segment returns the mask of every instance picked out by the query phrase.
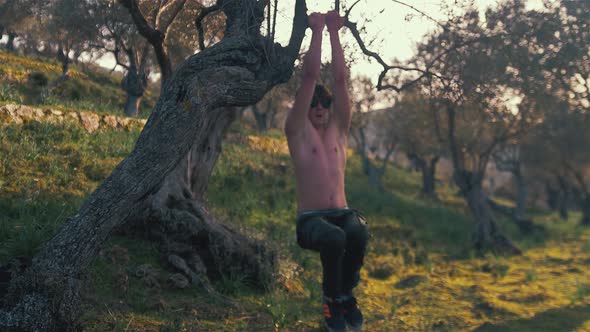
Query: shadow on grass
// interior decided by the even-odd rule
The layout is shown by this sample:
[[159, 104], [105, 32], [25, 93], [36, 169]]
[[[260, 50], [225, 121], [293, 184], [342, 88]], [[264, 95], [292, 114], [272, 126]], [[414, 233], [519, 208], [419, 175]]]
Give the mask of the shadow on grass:
[[421, 246], [430, 252], [437, 252], [447, 256], [468, 258], [471, 249], [470, 242], [470, 236], [473, 224], [469, 217], [454, 209], [449, 209], [440, 203], [396, 192], [380, 192], [355, 179], [347, 183], [348, 200], [351, 206], [360, 210], [367, 217], [372, 235], [376, 241], [389, 241], [393, 246], [395, 241], [409, 242], [410, 246]]
[[586, 321], [590, 321], [590, 306], [578, 306], [572, 307], [562, 308], [546, 311], [528, 319], [521, 319], [509, 321], [502, 324], [497, 324], [485, 323], [471, 332], [492, 332], [507, 331], [505, 332], [548, 331], [556, 332], [563, 331], [573, 331], [582, 326]]
[[[442, 196], [441, 202], [420, 197], [420, 184], [414, 175], [395, 169], [384, 182], [387, 188], [385, 192], [381, 192], [369, 186], [365, 176], [359, 173], [357, 167], [352, 170], [346, 184], [348, 200], [351, 206], [360, 210], [367, 216], [374, 238], [379, 241], [387, 242], [394, 247], [397, 241], [408, 242], [412, 247], [421, 246], [429, 252], [435, 252], [443, 255], [450, 259], [469, 259], [476, 255], [471, 242], [471, 237], [475, 223], [461, 198], [455, 195], [446, 187], [440, 189]], [[497, 221], [500, 228], [507, 236], [525, 249], [544, 245], [554, 234], [549, 234], [554, 229], [542, 231], [537, 230], [529, 234], [522, 234], [515, 223], [510, 220], [497, 216]]]

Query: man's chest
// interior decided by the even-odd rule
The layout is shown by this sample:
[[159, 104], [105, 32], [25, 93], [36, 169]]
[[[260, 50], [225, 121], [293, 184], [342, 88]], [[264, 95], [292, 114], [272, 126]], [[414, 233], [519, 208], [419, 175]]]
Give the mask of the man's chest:
[[296, 163], [303, 164], [315, 163], [336, 166], [344, 166], [346, 159], [346, 140], [336, 136], [327, 133], [322, 137], [315, 135], [310, 135], [306, 137], [294, 147], [296, 151], [292, 151], [292, 154], [295, 159]]

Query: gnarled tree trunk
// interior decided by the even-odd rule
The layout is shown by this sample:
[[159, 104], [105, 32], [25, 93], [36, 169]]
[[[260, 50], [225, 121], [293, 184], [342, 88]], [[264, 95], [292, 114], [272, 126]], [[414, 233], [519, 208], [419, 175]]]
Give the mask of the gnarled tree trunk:
[[487, 195], [484, 193], [482, 185], [488, 158], [493, 150], [489, 149], [487, 155], [480, 155], [480, 161], [474, 171], [468, 170], [465, 165], [465, 156], [456, 141], [455, 124], [455, 119], [456, 115], [454, 106], [448, 101], [446, 107], [448, 130], [448, 141], [451, 154], [451, 159], [453, 163], [453, 181], [459, 188], [461, 193], [465, 199], [476, 223], [475, 229], [473, 233], [472, 240], [475, 247], [479, 252], [491, 251], [500, 254], [521, 254], [521, 250], [515, 245], [499, 230], [492, 212]]
[[476, 222], [476, 226], [472, 236], [472, 240], [475, 247], [479, 252], [491, 251], [500, 254], [507, 254], [512, 255], [517, 254], [521, 254], [521, 250], [519, 249], [504, 235], [499, 230], [487, 196], [483, 191], [482, 184], [483, 174], [476, 174], [466, 171], [459, 171], [455, 170], [453, 177], [457, 185], [460, 189]]
[[409, 153], [408, 157], [417, 168], [421, 171], [422, 175], [422, 185], [421, 194], [425, 196], [430, 198], [437, 199], [437, 196], [435, 188], [436, 184], [436, 165], [439, 160], [439, 156], [433, 156], [429, 161], [426, 159], [421, 157], [414, 153]]
[[[306, 26], [305, 2], [300, 0], [296, 2], [293, 34], [287, 47], [267, 43], [259, 32], [264, 13], [264, 3], [255, 0], [227, 1], [220, 0], [219, 3], [227, 18], [225, 38], [217, 44], [189, 58], [180, 66], [167, 83], [132, 152], [114, 169], [112, 173], [89, 197], [80, 208], [37, 253], [27, 271], [11, 282], [9, 293], [4, 299], [0, 313], [0, 329], [15, 329], [40, 331], [55, 330], [74, 330], [80, 313], [80, 287], [83, 274], [113, 230], [146, 215], [156, 216], [146, 221], [159, 224], [165, 232], [176, 227], [179, 236], [185, 235], [190, 238], [178, 241], [186, 246], [173, 252], [193, 252], [193, 245], [224, 258], [236, 248], [243, 249], [242, 243], [253, 243], [245, 254], [251, 259], [243, 264], [269, 259], [269, 254], [260, 243], [239, 240], [239, 236], [224, 226], [216, 225], [193, 194], [201, 191], [209, 164], [215, 160], [207, 151], [218, 148], [211, 142], [216, 132], [222, 132], [217, 122], [227, 116], [227, 107], [251, 105], [259, 101], [273, 86], [287, 81], [292, 73], [294, 62], [297, 57]], [[189, 192], [183, 189], [186, 184], [171, 188], [167, 185], [185, 171], [195, 172], [185, 177], [190, 180]], [[195, 257], [207, 260], [207, 253], [197, 252], [186, 259], [195, 269], [201, 266]], [[244, 266], [224, 267], [227, 262], [213, 261], [221, 265], [219, 273], [231, 268], [239, 269]], [[265, 45], [272, 45], [273, 51], [261, 49]]]
[[184, 260], [188, 269], [184, 272], [191, 282], [203, 287], [212, 294], [216, 295], [209, 282], [209, 278], [217, 278], [222, 275], [227, 276], [239, 276], [249, 283], [262, 289], [272, 284], [272, 280], [277, 270], [277, 257], [274, 251], [268, 249], [261, 242], [253, 240], [232, 230], [229, 226], [217, 222], [209, 215], [205, 206], [204, 197], [211, 173], [221, 151], [222, 141], [225, 132], [235, 118], [237, 110], [225, 108], [212, 111], [208, 121], [211, 127], [207, 129], [209, 135], [199, 144], [193, 145], [187, 155], [163, 181], [158, 191], [146, 200], [150, 205], [144, 216], [137, 220], [134, 226], [143, 228], [141, 233], [159, 241], [161, 250], [166, 257], [176, 256], [176, 260]]

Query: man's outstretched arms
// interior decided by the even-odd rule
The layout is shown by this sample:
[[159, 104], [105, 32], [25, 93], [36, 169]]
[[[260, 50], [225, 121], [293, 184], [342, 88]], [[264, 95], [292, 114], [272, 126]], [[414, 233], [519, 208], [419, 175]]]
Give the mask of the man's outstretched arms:
[[319, 77], [321, 61], [321, 54], [322, 32], [325, 25], [325, 18], [324, 14], [318, 13], [311, 13], [308, 18], [308, 22], [312, 32], [311, 44], [309, 49], [304, 58], [302, 82], [296, 95], [293, 107], [288, 113], [285, 125], [285, 132], [287, 136], [295, 136], [300, 134], [304, 131], [310, 105], [313, 95], [316, 81]]
[[350, 127], [351, 119], [351, 115], [350, 100], [347, 82], [348, 72], [345, 62], [342, 48], [339, 37], [339, 29], [344, 25], [344, 19], [335, 11], [331, 11], [326, 14], [326, 25], [328, 29], [330, 37], [332, 53], [332, 63], [331, 63], [334, 82], [333, 91], [333, 98], [334, 110], [330, 122], [335, 121], [342, 135], [347, 135]]

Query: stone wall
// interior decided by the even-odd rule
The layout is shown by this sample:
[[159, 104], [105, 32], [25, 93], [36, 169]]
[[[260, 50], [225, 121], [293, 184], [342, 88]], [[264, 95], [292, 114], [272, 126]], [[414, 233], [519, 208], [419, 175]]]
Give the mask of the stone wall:
[[82, 126], [90, 133], [102, 128], [125, 129], [131, 129], [141, 127], [147, 123], [145, 119], [130, 118], [106, 114], [98, 114], [90, 112], [80, 111], [63, 111], [46, 108], [36, 108], [24, 105], [7, 104], [0, 106], [0, 124], [4, 125], [13, 123], [20, 124], [31, 120], [43, 122], [46, 121], [58, 123], [69, 120]]

